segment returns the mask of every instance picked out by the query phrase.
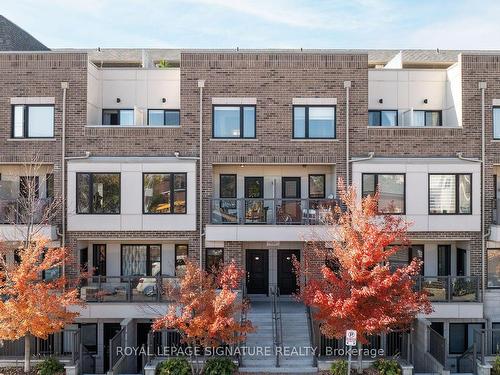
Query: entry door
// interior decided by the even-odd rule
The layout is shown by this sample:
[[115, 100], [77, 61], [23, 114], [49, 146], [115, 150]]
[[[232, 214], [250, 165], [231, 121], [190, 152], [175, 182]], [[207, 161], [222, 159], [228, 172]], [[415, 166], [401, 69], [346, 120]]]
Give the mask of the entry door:
[[[148, 334], [151, 330], [151, 323], [137, 323], [137, 336], [136, 334], [137, 347], [140, 348], [143, 346], [145, 347], [143, 348], [147, 348], [147, 340]], [[138, 354], [137, 359], [137, 374], [141, 373], [144, 365], [146, 365], [142, 363], [143, 361], [143, 356]]]
[[438, 245], [438, 276], [448, 276], [450, 275], [451, 255], [451, 246], [449, 245]]
[[298, 287], [297, 280], [294, 267], [293, 266], [293, 256], [295, 255], [296, 259], [300, 261], [300, 250], [278, 250], [278, 254], [277, 258], [278, 264], [278, 285], [280, 290], [280, 294], [284, 295], [288, 295], [298, 292]]
[[466, 270], [466, 250], [464, 249], [457, 248], [456, 267], [456, 272], [457, 276], [465, 276]]
[[104, 355], [104, 374], [110, 369], [110, 358], [109, 360], [110, 352], [109, 342], [121, 329], [120, 323], [104, 323], [103, 328], [104, 332], [103, 333], [103, 337], [104, 343], [103, 341]]
[[284, 217], [277, 217], [286, 223], [301, 223], [301, 181], [300, 177], [282, 177], [282, 196], [283, 200], [282, 204]]
[[268, 279], [269, 275], [268, 256], [268, 250], [246, 250], [246, 285], [248, 294], [268, 294]]

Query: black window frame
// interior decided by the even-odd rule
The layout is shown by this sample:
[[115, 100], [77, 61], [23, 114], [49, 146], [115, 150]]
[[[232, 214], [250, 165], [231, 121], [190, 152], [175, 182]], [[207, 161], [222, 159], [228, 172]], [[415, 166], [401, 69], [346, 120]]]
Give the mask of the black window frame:
[[[337, 139], [337, 105], [292, 105], [292, 139], [323, 139], [328, 140]], [[310, 137], [309, 134], [309, 126], [310, 128], [309, 119], [309, 108], [334, 108], [334, 137]], [[304, 137], [295, 137], [295, 108], [305, 108], [305, 132]]]
[[375, 175], [374, 180], [375, 194], [378, 188], [378, 179], [379, 175], [402, 175], [404, 180], [403, 189], [404, 198], [403, 205], [403, 212], [399, 213], [380, 212], [377, 204], [377, 215], [406, 215], [406, 173], [391, 172], [387, 173], [383, 172], [375, 172], [377, 173], [365, 172], [367, 173], [362, 173], [361, 178], [361, 194], [364, 198], [364, 175]]
[[[308, 198], [311, 199], [325, 199], [326, 197], [326, 174], [308, 174]], [[311, 177], [318, 177], [318, 176], [323, 178], [323, 192], [322, 197], [312, 197], [311, 194]]]
[[152, 275], [152, 267], [150, 249], [153, 246], [159, 247], [160, 253], [160, 270], [158, 275], [162, 275], [162, 266], [163, 268], [162, 259], [162, 245], [159, 243], [154, 243], [146, 244], [142, 243], [138, 244], [133, 243], [125, 243], [120, 245], [120, 277], [134, 276], [132, 275], [123, 275], [123, 251], [125, 246], [146, 246], [146, 275], [143, 277], [153, 277], [157, 275]]
[[[55, 139], [55, 121], [56, 113], [54, 104], [11, 104], [11, 139]], [[52, 123], [53, 135], [45, 137], [29, 137], [29, 107], [49, 107], [53, 109], [53, 119]], [[23, 107], [23, 137], [15, 137], [15, 107]]]
[[[187, 215], [188, 199], [187, 195], [188, 189], [187, 172], [142, 172], [142, 211], [143, 215]], [[145, 175], [151, 175], [169, 175], [170, 185], [170, 212], [161, 213], [153, 212], [146, 212], [145, 209], [145, 195], [144, 197], [145, 189]], [[174, 203], [175, 203], [174, 197], [175, 193], [174, 188], [174, 175], [184, 175], [185, 177], [186, 190], [185, 205], [185, 211], [180, 213], [175, 211]]]
[[[178, 269], [177, 271], [178, 265], [178, 247], [181, 246], [185, 246], [186, 248], [186, 259], [189, 259], [189, 245], [187, 244], [175, 244], [174, 255], [174, 275], [177, 276], [183, 276], [178, 274]], [[184, 260], [184, 265], [185, 267], [186, 263]]]
[[[104, 243], [92, 244], [92, 259], [93, 273], [92, 271], [93, 276], [106, 276], [107, 269], [106, 265], [107, 261], [107, 245]], [[99, 251], [98, 247], [102, 246], [104, 247], [104, 255]]]
[[[121, 213], [121, 172], [76, 172], [76, 202], [75, 200], [76, 205], [75, 210], [77, 215], [120, 215]], [[119, 175], [119, 193], [120, 191], [119, 200], [119, 208], [117, 213], [96, 213], [92, 211], [94, 211], [93, 204], [93, 176], [101, 174], [110, 175]], [[90, 198], [89, 207], [89, 212], [87, 213], [83, 212], [79, 212], [78, 207], [78, 200], [80, 189], [78, 182], [78, 175], [88, 174], [90, 176], [89, 187], [89, 200]]]
[[209, 268], [208, 259], [209, 255], [208, 252], [213, 250], [222, 251], [222, 257], [218, 264], [219, 268], [224, 262], [224, 248], [222, 247], [209, 247], [205, 248], [205, 268], [206, 272], [211, 273], [213, 273], [213, 269], [211, 268]]
[[[219, 197], [222, 199], [236, 199], [237, 197], [237, 174], [232, 174], [222, 173], [224, 174], [219, 174]], [[235, 181], [235, 190], [233, 196], [222, 196], [222, 178], [225, 177], [234, 177]]]
[[[135, 121], [135, 113], [134, 108], [102, 108], [101, 112], [102, 116], [102, 121], [101, 121], [103, 126], [137, 126], [133, 124], [131, 125], [121, 125], [121, 111], [132, 111], [134, 114], [134, 123]], [[104, 112], [106, 111], [118, 111], [118, 121], [119, 123], [115, 125], [111, 124], [104, 124]]]
[[[449, 354], [453, 355], [457, 355], [462, 354], [468, 349], [469, 335], [469, 325], [481, 325], [483, 330], [486, 323], [482, 322], [450, 322], [449, 325], [449, 335], [448, 346]], [[451, 326], [454, 325], [458, 325], [465, 326], [464, 337], [464, 343], [465, 345], [462, 352], [456, 352], [451, 350], [451, 342], [452, 344], [451, 335]]]
[[[413, 110], [413, 112], [423, 112], [424, 114], [424, 127], [442, 127], [443, 125], [443, 123], [442, 110]], [[439, 115], [439, 124], [437, 125], [431, 125], [427, 124], [427, 113], [438, 113]], [[416, 126], [422, 126], [420, 125], [413, 125]]]
[[[473, 215], [473, 186], [472, 173], [428, 173], [428, 215]], [[430, 180], [432, 175], [446, 175], [455, 176], [455, 213], [431, 213], [430, 206]], [[470, 176], [470, 192], [471, 197], [470, 206], [470, 213], [464, 213], [456, 212], [459, 211], [459, 180], [460, 176]]]
[[[249, 105], [243, 104], [212, 104], [212, 138], [215, 139], [257, 139], [257, 104], [247, 104]], [[238, 107], [240, 112], [239, 117], [240, 132], [240, 136], [236, 137], [219, 137], [215, 136], [215, 109], [218, 107]], [[254, 137], [244, 137], [244, 108], [247, 108], [250, 107], [254, 109]]]
[[496, 247], [498, 248], [487, 248], [486, 251], [486, 263], [488, 273], [487, 271], [486, 275], [486, 287], [489, 289], [500, 289], [500, 284], [497, 286], [490, 286], [489, 280], [490, 276], [489, 267], [489, 251], [496, 251], [500, 252], [500, 248]]
[[[94, 345], [91, 346], [93, 347], [89, 347], [82, 342], [83, 347], [84, 346], [87, 351], [91, 354], [97, 354], [98, 350], [99, 337], [98, 334], [98, 323], [78, 323], [78, 328], [79, 326], [80, 331], [82, 331], [83, 326], [89, 327], [94, 326], [95, 328], [95, 336], [96, 340], [95, 349], [94, 351]], [[82, 334], [82, 341], [83, 341], [84, 336]]]
[[[379, 113], [380, 119], [380, 120], [379, 124], [375, 125], [370, 125], [369, 120], [368, 122], [368, 126], [373, 127], [395, 127], [399, 126], [399, 111], [396, 109], [383, 109], [379, 110], [368, 110], [368, 115], [371, 113]], [[382, 112], [395, 112], [396, 114], [396, 122], [394, 126], [388, 125], [382, 125]]]
[[[54, 173], [47, 173], [45, 177], [45, 190], [46, 188], [45, 194], [46, 198], [48, 198], [53, 199], [55, 196]], [[49, 196], [49, 192], [51, 191], [51, 193]]]
[[[494, 122], [495, 116], [495, 110], [496, 110], [500, 111], [500, 106], [492, 106], [492, 110], [491, 114], [492, 118], [492, 128], [493, 132], [492, 137], [494, 140], [500, 140], [500, 137], [495, 137], [495, 120]], [[500, 128], [500, 123], [496, 126], [499, 126]]]
[[[168, 127], [176, 128], [181, 126], [181, 122], [180, 109], [174, 109], [154, 108], [148, 108], [147, 113], [147, 126], [151, 126]], [[150, 123], [150, 119], [149, 114], [150, 116], [150, 111], [163, 111], [163, 125], [151, 125]], [[179, 116], [179, 121], [178, 125], [167, 125], [165, 124], [165, 120], [166, 112], [177, 112]]]

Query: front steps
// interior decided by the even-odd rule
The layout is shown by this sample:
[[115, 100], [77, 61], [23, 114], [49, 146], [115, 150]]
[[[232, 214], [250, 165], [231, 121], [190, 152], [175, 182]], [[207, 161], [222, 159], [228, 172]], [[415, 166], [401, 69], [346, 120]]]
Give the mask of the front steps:
[[282, 319], [283, 345], [279, 359], [279, 367], [276, 366], [276, 357], [273, 342], [273, 327], [271, 303], [268, 301], [252, 299], [252, 304], [247, 316], [257, 330], [248, 336], [245, 344], [246, 352], [242, 357], [242, 365], [239, 370], [242, 373], [265, 373], [310, 374], [317, 373], [317, 369], [314, 365], [314, 357], [310, 349], [310, 344], [308, 323], [305, 306], [291, 299], [281, 301]]

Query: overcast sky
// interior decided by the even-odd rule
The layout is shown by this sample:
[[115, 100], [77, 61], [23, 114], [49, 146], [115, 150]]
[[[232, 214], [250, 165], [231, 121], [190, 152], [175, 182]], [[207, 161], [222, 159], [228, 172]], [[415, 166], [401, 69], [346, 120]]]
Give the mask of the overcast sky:
[[474, 49], [500, 49], [500, 0], [253, 0], [17, 0], [0, 0], [0, 12], [51, 48], [137, 47], [152, 48], [336, 48], [407, 48]]

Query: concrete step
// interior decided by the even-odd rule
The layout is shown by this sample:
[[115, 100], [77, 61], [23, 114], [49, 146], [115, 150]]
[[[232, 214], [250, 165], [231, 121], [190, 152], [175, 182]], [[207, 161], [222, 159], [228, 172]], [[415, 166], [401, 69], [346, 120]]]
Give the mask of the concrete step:
[[268, 374], [271, 373], [284, 374], [282, 373], [291, 374], [318, 374], [318, 369], [314, 367], [310, 366], [306, 366], [302, 367], [301, 366], [287, 367], [282, 366], [280, 367], [239, 367], [239, 373], [264, 373]]

